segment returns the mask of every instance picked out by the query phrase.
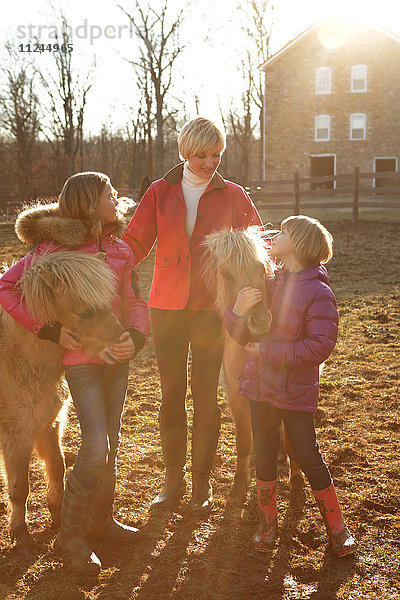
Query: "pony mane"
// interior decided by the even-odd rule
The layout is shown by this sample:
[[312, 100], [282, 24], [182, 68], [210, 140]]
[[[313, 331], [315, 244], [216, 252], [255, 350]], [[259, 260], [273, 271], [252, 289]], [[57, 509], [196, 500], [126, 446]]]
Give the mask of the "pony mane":
[[76, 301], [92, 308], [97, 311], [110, 309], [113, 298], [116, 292], [116, 277], [104, 261], [97, 255], [81, 253], [74, 251], [65, 251], [43, 254], [34, 258], [30, 266], [24, 273], [19, 283], [22, 291], [22, 296], [26, 303], [28, 310], [39, 320], [47, 323], [56, 322], [57, 302], [67, 298], [72, 298]]
[[259, 226], [251, 226], [245, 229], [238, 229], [226, 228], [207, 235], [203, 243], [206, 249], [202, 264], [202, 277], [204, 284], [215, 299], [218, 310], [222, 312], [233, 299], [230, 294], [229, 285], [218, 285], [218, 274], [228, 267], [232, 272], [246, 274], [253, 270], [256, 263], [262, 263], [266, 277], [274, 275], [275, 266], [269, 254], [268, 247], [263, 228]]

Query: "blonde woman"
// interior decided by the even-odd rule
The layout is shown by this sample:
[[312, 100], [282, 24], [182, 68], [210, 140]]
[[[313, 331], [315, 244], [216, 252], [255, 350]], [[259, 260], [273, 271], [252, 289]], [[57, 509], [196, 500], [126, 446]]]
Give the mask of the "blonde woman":
[[261, 224], [260, 218], [251, 200], [239, 185], [226, 181], [216, 172], [226, 145], [224, 136], [214, 123], [204, 118], [197, 118], [185, 124], [178, 138], [179, 154], [183, 161], [172, 169], [162, 178], [152, 183], [140, 202], [123, 238], [133, 249], [137, 262], [144, 260], [157, 240], [154, 274], [149, 300], [151, 328], [161, 381], [162, 400], [159, 418], [162, 450], [166, 471], [165, 483], [162, 491], [153, 501], [154, 508], [172, 509], [186, 490], [185, 473], [187, 441], [186, 397], [188, 373], [188, 353], [191, 348], [191, 387], [194, 409], [192, 437], [192, 495], [190, 505], [192, 513], [198, 515], [206, 514], [212, 506], [212, 490], [209, 478], [215, 455], [220, 430], [220, 410], [217, 403], [217, 388], [223, 350], [222, 325], [213, 301], [201, 280], [201, 258], [204, 252], [203, 242], [205, 235], [226, 227], [239, 228]]

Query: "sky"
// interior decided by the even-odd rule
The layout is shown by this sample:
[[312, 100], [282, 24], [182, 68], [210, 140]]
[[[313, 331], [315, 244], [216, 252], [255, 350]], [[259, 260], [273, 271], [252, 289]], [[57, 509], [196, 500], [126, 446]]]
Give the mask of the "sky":
[[[113, 131], [125, 125], [130, 112], [130, 107], [136, 105], [137, 93], [133, 70], [127, 59], [134, 59], [138, 50], [138, 42], [129, 31], [127, 18], [117, 4], [121, 5], [129, 12], [132, 0], [103, 1], [95, 0], [54, 0], [53, 4], [61, 6], [74, 30], [74, 61], [86, 73], [95, 56], [97, 64], [93, 74], [93, 85], [89, 95], [85, 120], [85, 131], [96, 134], [105, 122]], [[181, 38], [186, 47], [177, 64], [174, 92], [175, 102], [185, 109], [188, 118], [195, 116], [195, 93], [199, 99], [199, 113], [212, 119], [220, 121], [220, 105], [225, 107], [240, 94], [240, 79], [238, 73], [238, 58], [244, 42], [242, 27], [245, 18], [237, 8], [238, 0], [193, 0], [186, 16]], [[31, 33], [38, 36], [43, 43], [50, 42], [51, 28], [58, 23], [49, 0], [17, 0], [7, 4], [7, 11], [3, 11], [0, 27], [0, 54], [6, 40], [10, 40], [15, 47], [28, 42]], [[320, 18], [332, 12], [332, 2], [327, 0], [274, 0], [271, 49], [274, 53]], [[363, 19], [386, 28], [400, 35], [400, 1], [382, 0], [378, 3], [368, 0], [335, 0], [335, 12]], [[49, 52], [30, 56], [44, 66], [50, 63]], [[169, 0], [169, 10], [173, 16], [185, 3], [178, 0]], [[159, 0], [150, 0], [156, 4]]]

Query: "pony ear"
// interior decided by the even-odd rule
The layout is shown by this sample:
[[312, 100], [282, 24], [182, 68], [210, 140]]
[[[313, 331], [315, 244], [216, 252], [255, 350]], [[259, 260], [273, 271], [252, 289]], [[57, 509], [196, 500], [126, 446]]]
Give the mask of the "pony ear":
[[55, 275], [48, 271], [31, 268], [23, 276], [20, 281], [23, 296], [25, 300], [28, 310], [37, 318], [42, 321], [50, 323], [56, 321], [54, 293], [57, 283]]
[[94, 257], [99, 259], [100, 260], [104, 262], [106, 261], [106, 253], [104, 252], [99, 252], [95, 254], [94, 253]]

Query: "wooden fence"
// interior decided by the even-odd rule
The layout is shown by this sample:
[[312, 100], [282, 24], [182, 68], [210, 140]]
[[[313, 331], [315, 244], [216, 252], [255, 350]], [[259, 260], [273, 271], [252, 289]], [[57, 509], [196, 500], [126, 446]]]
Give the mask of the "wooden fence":
[[[262, 203], [268, 199], [293, 199], [293, 214], [300, 214], [301, 199], [336, 197], [340, 195], [345, 195], [352, 198], [352, 200], [342, 200], [341, 207], [345, 206], [352, 207], [354, 222], [358, 220], [361, 194], [385, 194], [396, 195], [400, 200], [400, 172], [360, 172], [359, 167], [355, 167], [353, 173], [312, 177], [301, 177], [296, 171], [291, 179], [270, 180], [261, 182], [255, 182], [248, 185], [246, 189], [259, 207], [271, 207], [271, 203]], [[374, 187], [361, 184], [361, 180], [374, 180]], [[326, 184], [333, 185], [331, 189], [325, 188]], [[321, 189], [312, 189], [316, 186], [321, 186]], [[385, 206], [381, 202], [378, 206]]]
[[[8, 221], [15, 216], [15, 212], [24, 204], [29, 204], [37, 199], [33, 198], [29, 199], [23, 199], [20, 195], [5, 196], [0, 195], [0, 215], [3, 215], [6, 219]], [[135, 200], [138, 201], [139, 190], [134, 188], [117, 188], [119, 196], [126, 196]], [[38, 197], [38, 199], [51, 198], [56, 201], [58, 194], [56, 193], [43, 195]]]
[[[340, 207], [352, 206], [353, 214], [353, 220], [357, 222], [360, 203], [360, 197], [364, 194], [386, 194], [395, 195], [400, 201], [400, 171], [394, 172], [360, 172], [359, 167], [355, 167], [353, 173], [312, 177], [301, 177], [296, 171], [291, 179], [283, 179], [254, 182], [245, 187], [259, 207], [270, 207], [279, 208], [282, 204], [275, 206], [270, 202], [264, 203], [264, 200], [291, 199], [293, 203], [293, 214], [300, 214], [300, 206], [306, 206], [305, 199], [316, 198], [326, 199], [332, 196], [337, 197], [344, 194], [347, 198], [340, 201]], [[9, 220], [13, 212], [25, 202], [19, 196], [5, 197], [0, 196], [0, 212]], [[117, 188], [120, 196], [127, 196], [139, 201], [139, 190], [130, 188]], [[374, 188], [361, 184], [362, 180], [374, 180]], [[323, 186], [332, 185], [332, 189], [311, 189], [318, 185]], [[379, 206], [393, 206], [393, 203], [387, 204], [379, 203]], [[57, 193], [46, 197], [56, 197]], [[348, 197], [352, 197], [352, 201], [348, 201]]]

